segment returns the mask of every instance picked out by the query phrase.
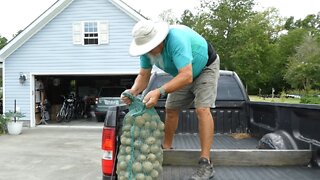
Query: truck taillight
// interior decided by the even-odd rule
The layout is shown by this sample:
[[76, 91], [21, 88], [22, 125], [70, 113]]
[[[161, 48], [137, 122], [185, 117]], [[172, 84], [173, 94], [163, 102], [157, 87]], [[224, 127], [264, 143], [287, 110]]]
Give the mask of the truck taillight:
[[103, 128], [102, 141], [102, 148], [103, 152], [102, 163], [102, 172], [107, 175], [115, 174], [115, 172], [113, 172], [115, 159], [116, 141], [116, 132], [115, 128], [111, 127], [105, 127]]

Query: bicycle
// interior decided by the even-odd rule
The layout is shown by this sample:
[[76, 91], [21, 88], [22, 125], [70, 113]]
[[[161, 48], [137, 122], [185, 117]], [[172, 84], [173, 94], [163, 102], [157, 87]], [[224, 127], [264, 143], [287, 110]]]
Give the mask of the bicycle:
[[75, 110], [75, 98], [71, 95], [67, 98], [64, 97], [66, 96], [62, 96], [64, 99], [62, 106], [56, 117], [57, 117], [57, 121], [58, 123], [64, 121], [69, 122], [74, 118]]
[[50, 115], [48, 110], [50, 109], [50, 105], [48, 101], [47, 100], [46, 98], [43, 103], [42, 101], [39, 106], [36, 107], [39, 108], [41, 113], [41, 119], [39, 123], [37, 125], [43, 124], [47, 125], [48, 123], [47, 121], [51, 120], [50, 119]]

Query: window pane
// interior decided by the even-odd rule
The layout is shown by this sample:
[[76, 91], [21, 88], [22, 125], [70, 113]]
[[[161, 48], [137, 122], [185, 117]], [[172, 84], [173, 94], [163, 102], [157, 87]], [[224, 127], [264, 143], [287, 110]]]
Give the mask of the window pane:
[[241, 91], [241, 89], [238, 84], [238, 83], [234, 77], [232, 76], [221, 75], [219, 79], [218, 87], [217, 91], [217, 100], [244, 100], [245, 98]]
[[97, 22], [85, 22], [84, 25], [84, 32], [97, 32], [98, 28], [97, 27]]
[[98, 22], [85, 22], [84, 25], [84, 43], [85, 45], [92, 44], [98, 44]]
[[91, 39], [93, 38], [86, 38], [85, 40], [84, 38], [84, 43], [85, 45], [92, 44], [98, 44], [98, 39], [97, 38]]

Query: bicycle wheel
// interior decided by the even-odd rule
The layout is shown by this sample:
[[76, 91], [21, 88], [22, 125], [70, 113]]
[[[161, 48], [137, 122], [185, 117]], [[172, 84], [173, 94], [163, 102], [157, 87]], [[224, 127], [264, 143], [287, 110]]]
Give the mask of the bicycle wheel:
[[58, 123], [63, 121], [65, 119], [66, 115], [66, 111], [64, 107], [63, 106], [57, 115], [57, 121]]
[[70, 122], [72, 118], [73, 114], [72, 109], [70, 106], [68, 106], [66, 111], [66, 115], [65, 116], [66, 122]]

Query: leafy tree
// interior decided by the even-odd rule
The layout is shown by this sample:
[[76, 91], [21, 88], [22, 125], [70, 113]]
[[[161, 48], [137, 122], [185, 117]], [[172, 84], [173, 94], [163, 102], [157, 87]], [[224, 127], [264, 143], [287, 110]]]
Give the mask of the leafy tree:
[[3, 38], [0, 34], [0, 49], [1, 49], [7, 44], [7, 40], [4, 36]]
[[305, 35], [309, 33], [315, 37], [320, 43], [320, 19], [319, 15], [308, 15], [305, 19], [295, 20], [292, 16], [287, 19], [281, 17], [276, 9], [272, 8], [262, 12], [256, 12], [253, 10], [254, 0], [244, 0], [240, 1], [236, 0], [201, 0], [201, 5], [196, 14], [186, 10], [181, 18], [180, 23], [187, 25], [191, 27], [206, 38], [210, 42], [214, 45], [221, 59], [221, 69], [224, 69], [236, 71], [247, 86], [250, 93], [257, 93], [259, 89], [270, 92], [270, 88], [275, 88], [278, 92], [291, 87], [284, 78], [289, 61], [288, 58], [297, 52], [296, 47], [300, 45]]
[[319, 87], [320, 83], [320, 72], [320, 45], [314, 36], [308, 35], [304, 39], [301, 45], [297, 47], [297, 52], [293, 56], [289, 57], [289, 62], [285, 76], [285, 78], [292, 87], [297, 88], [301, 88], [305, 90], [309, 90], [313, 88]]
[[175, 17], [173, 10], [171, 9], [167, 9], [169, 10], [166, 10], [159, 14], [159, 18], [163, 21], [168, 22], [170, 24], [176, 24], [176, 23], [178, 20], [176, 16]]
[[226, 69], [234, 70], [235, 66], [234, 62], [231, 57], [232, 56], [231, 52], [239, 45], [237, 40], [234, 35], [237, 30], [241, 24], [247, 20], [254, 12], [252, 10], [254, 4], [252, 0], [246, 0], [242, 1], [234, 0], [219, 0], [216, 4], [212, 1], [202, 1], [201, 6], [202, 7], [201, 16], [199, 16], [200, 21], [203, 25], [199, 27], [201, 31], [205, 30], [204, 35], [210, 42], [212, 42], [219, 53], [220, 57], [223, 61], [221, 61], [221, 68]]

